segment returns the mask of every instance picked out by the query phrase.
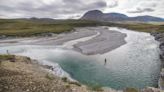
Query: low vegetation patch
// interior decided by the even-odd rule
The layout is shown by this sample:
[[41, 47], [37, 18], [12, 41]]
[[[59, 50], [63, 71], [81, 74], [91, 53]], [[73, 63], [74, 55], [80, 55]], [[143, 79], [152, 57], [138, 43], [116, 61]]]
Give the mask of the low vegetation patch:
[[94, 26], [98, 25], [98, 22], [91, 21], [77, 20], [67, 20], [63, 21], [61, 20], [59, 21], [55, 20], [47, 21], [36, 19], [0, 19], [0, 36], [5, 36], [18, 37], [22, 37], [37, 36], [43, 33], [53, 33], [58, 34], [64, 32], [68, 32], [72, 31], [74, 27], [79, 27], [90, 26]]
[[69, 89], [70, 88], [72, 87], [68, 84], [66, 84], [65, 87]]
[[139, 92], [137, 89], [133, 88], [127, 88], [122, 92]]
[[54, 20], [48, 21], [37, 19], [0, 19], [0, 36], [21, 37], [37, 36], [44, 33], [53, 33], [58, 34], [64, 32], [68, 32], [72, 31], [75, 27], [79, 27], [94, 26], [114, 26], [121, 27], [133, 30], [148, 32], [156, 31], [160, 32], [164, 32], [164, 24], [156, 24], [150, 23], [152, 24], [140, 23], [130, 23], [122, 24], [106, 22], [91, 21], [83, 20]]
[[67, 77], [63, 77], [62, 80], [64, 82], [68, 82], [68, 78]]
[[115, 24], [115, 26], [116, 26], [129, 29], [132, 30], [144, 32], [164, 32], [164, 24], [157, 24], [159, 25], [155, 24], [151, 24], [141, 23], [136, 23], [132, 24]]
[[101, 86], [97, 84], [95, 85], [90, 85], [89, 88], [90, 90], [97, 91], [103, 91], [103, 90], [102, 86]]
[[80, 86], [82, 85], [78, 82], [76, 82], [70, 81], [69, 84], [78, 85], [76, 86]]
[[15, 56], [13, 55], [0, 55], [0, 61], [9, 60], [13, 59]]
[[53, 80], [54, 78], [55, 77], [51, 74], [46, 74], [45, 78], [50, 79], [48, 80]]

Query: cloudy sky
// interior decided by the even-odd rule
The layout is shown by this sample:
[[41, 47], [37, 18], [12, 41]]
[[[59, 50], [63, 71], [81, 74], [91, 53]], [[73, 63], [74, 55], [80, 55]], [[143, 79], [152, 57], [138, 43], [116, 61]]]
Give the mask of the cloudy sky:
[[47, 18], [57, 18], [55, 19], [64, 18], [77, 18], [81, 17], [84, 13], [90, 10], [94, 10], [97, 9], [103, 11], [104, 13], [115, 12], [127, 14], [129, 16], [149, 15], [154, 16], [160, 17], [164, 18], [164, 0], [0, 0], [0, 18], [28, 18], [32, 17]]

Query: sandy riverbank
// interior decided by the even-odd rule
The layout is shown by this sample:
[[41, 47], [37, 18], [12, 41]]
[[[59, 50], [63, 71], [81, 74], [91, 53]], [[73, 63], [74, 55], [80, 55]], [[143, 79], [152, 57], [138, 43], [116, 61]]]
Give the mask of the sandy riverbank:
[[14, 39], [0, 40], [1, 46], [4, 46], [8, 44], [17, 45], [47, 45], [56, 46], [60, 46], [64, 45], [65, 49], [66, 48], [71, 46], [66, 46], [68, 45], [64, 43], [69, 43], [69, 45], [71, 44], [73, 48], [72, 49], [82, 52], [83, 54], [87, 54], [91, 55], [96, 54], [102, 54], [110, 51], [117, 48], [126, 43], [124, 39], [126, 36], [126, 34], [119, 32], [110, 30], [109, 31], [107, 27], [86, 27], [82, 28], [77, 28], [75, 29], [76, 31], [68, 33], [62, 34], [56, 35], [58, 36], [50, 37], [38, 37], [28, 38], [20, 39], [22, 38], [16, 39]]
[[108, 28], [102, 27], [99, 27], [95, 28], [88, 28], [91, 30], [95, 30], [99, 32], [101, 34], [89, 40], [82, 42], [80, 42], [74, 45], [74, 49], [76, 49], [84, 54], [90, 55], [97, 54], [103, 54], [119, 47], [122, 45], [123, 45], [127, 42], [125, 40], [126, 34], [119, 32], [111, 30], [108, 30]]

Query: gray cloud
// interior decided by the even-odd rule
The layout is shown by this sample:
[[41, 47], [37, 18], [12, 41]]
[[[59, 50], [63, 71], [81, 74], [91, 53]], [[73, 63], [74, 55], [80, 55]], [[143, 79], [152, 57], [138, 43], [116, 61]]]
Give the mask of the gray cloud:
[[135, 10], [128, 11], [128, 13], [142, 13], [147, 12], [151, 12], [156, 11], [154, 9], [150, 8], [138, 8]]
[[139, 2], [138, 1], [138, 5], [137, 3], [133, 10], [129, 10], [128, 13], [141, 13], [150, 12], [154, 12], [156, 7], [158, 6], [159, 2], [156, 0], [143, 0]]
[[[50, 3], [46, 2], [50, 0], [23, 0], [25, 1], [20, 0], [14, 1], [16, 0], [5, 0], [0, 3], [0, 15], [2, 15], [8, 17], [42, 17], [48, 17], [52, 18], [61, 17], [65, 17], [66, 15], [70, 16], [73, 15], [73, 16], [87, 11], [90, 10], [96, 9], [100, 9], [100, 10], [106, 7], [107, 6], [105, 1], [101, 0], [88, 0], [87, 2], [83, 0], [51, 0], [51, 2]], [[11, 4], [11, 1], [16, 3]]]

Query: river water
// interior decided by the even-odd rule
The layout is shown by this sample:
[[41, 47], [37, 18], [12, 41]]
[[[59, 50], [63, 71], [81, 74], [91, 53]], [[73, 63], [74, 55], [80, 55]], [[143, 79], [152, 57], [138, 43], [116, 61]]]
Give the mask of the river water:
[[[2, 54], [6, 53], [6, 50], [9, 50], [11, 54], [12, 53], [18, 55], [22, 55], [31, 57], [31, 58], [39, 60], [41, 63], [45, 64], [54, 65], [55, 69], [55, 74], [56, 74], [62, 77], [67, 76], [72, 78], [84, 84], [91, 85], [99, 85], [105, 87], [109, 87], [117, 89], [122, 89], [126, 87], [145, 88], [143, 87], [152, 86], [157, 86], [160, 69], [160, 65], [161, 65], [159, 57], [159, 51], [158, 47], [159, 43], [158, 42], [154, 40], [154, 37], [147, 33], [141, 32], [136, 32], [124, 29], [113, 27], [111, 27], [108, 29], [117, 31], [128, 34], [127, 35], [126, 39], [127, 44], [123, 45], [122, 46], [107, 53], [99, 55], [89, 55], [91, 56], [84, 55], [78, 52], [73, 51], [69, 49], [64, 46], [47, 46], [25, 45], [11, 45], [1, 46], [0, 49], [0, 53]], [[104, 61], [105, 57], [107, 59], [107, 63], [105, 65]], [[75, 43], [77, 42], [72, 42]], [[69, 45], [71, 44], [70, 42]]]

